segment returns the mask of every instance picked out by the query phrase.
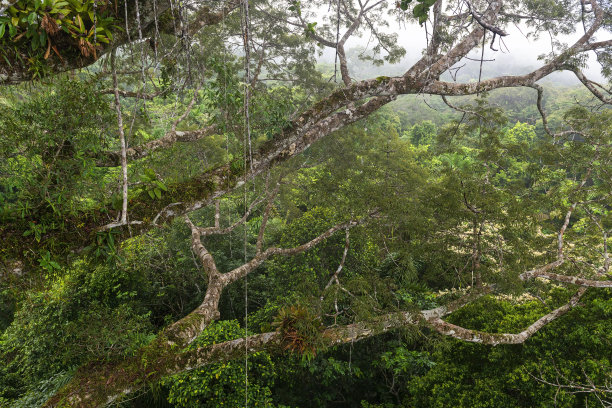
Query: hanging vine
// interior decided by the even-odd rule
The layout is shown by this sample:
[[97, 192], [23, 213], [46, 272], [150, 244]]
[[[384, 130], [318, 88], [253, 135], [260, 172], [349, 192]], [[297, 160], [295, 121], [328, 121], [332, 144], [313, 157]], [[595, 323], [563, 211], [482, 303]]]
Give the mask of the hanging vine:
[[[242, 12], [243, 19], [242, 23], [243, 43], [245, 55], [245, 63], [244, 61], [245, 72], [244, 118], [245, 127], [244, 138], [244, 208], [246, 214], [247, 206], [247, 152], [248, 154], [248, 162], [250, 166], [251, 174], [253, 170], [250, 121], [250, 87], [251, 83], [250, 72], [250, 49], [249, 45], [250, 37], [250, 31], [249, 0], [244, 0], [242, 7]], [[245, 275], [244, 282], [244, 292], [245, 308], [244, 312], [245, 332], [245, 338], [248, 338], [248, 280]], [[245, 408], [248, 407], [248, 339], [245, 343]], [[245, 227], [244, 238], [244, 261], [247, 262], [247, 230]]]

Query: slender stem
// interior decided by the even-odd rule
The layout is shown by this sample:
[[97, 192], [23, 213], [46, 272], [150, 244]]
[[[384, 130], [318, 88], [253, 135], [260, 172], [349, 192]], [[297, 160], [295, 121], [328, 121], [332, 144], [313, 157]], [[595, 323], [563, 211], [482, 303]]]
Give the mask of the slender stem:
[[116, 50], [113, 50], [111, 54], [111, 65], [114, 91], [115, 107], [117, 114], [118, 131], [120, 136], [121, 154], [122, 184], [122, 201], [121, 224], [127, 224], [128, 190], [127, 157], [126, 153], [127, 149], [125, 135], [123, 127], [123, 121], [120, 98], [119, 97], [118, 82], [116, 70]]

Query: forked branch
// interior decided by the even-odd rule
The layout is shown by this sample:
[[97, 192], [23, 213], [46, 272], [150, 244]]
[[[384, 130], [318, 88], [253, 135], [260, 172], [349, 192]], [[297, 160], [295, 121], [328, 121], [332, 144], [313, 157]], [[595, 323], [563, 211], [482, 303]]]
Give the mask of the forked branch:
[[527, 328], [519, 333], [515, 334], [505, 333], [486, 333], [461, 327], [445, 321], [438, 317], [426, 320], [435, 330], [444, 335], [466, 341], [491, 345], [510, 344], [521, 344], [546, 325], [566, 313], [577, 305], [581, 297], [585, 292], [587, 288], [580, 288], [572, 297], [569, 302], [547, 314], [543, 316]]

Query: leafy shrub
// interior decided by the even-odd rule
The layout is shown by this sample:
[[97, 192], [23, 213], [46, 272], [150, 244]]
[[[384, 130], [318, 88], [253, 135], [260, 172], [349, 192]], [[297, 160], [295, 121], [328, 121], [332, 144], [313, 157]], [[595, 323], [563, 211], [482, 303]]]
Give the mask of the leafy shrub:
[[[168, 401], [178, 407], [200, 408], [213, 407], [232, 407], [245, 406], [245, 394], [248, 400], [248, 405], [255, 407], [273, 407], [270, 388], [274, 385], [274, 365], [269, 355], [261, 351], [248, 356], [248, 389], [245, 393], [245, 361], [232, 361], [210, 365], [176, 375], [165, 380], [164, 385], [169, 387]], [[202, 347], [223, 342], [244, 336], [244, 331], [236, 320], [216, 322], [208, 326], [192, 344], [190, 348]]]

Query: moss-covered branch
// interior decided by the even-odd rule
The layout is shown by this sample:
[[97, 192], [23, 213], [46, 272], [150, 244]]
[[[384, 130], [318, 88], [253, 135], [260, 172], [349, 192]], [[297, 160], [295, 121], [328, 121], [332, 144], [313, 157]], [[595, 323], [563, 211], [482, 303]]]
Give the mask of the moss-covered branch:
[[[237, 339], [201, 348], [189, 348], [185, 349], [169, 346], [167, 342], [156, 340], [151, 346], [144, 348], [138, 356], [113, 364], [91, 365], [80, 368], [72, 381], [45, 404], [46, 408], [67, 406], [80, 407], [100, 407], [112, 401], [116, 401], [128, 394], [168, 376], [210, 364], [243, 358], [246, 351], [250, 354], [263, 351], [272, 352], [281, 352], [286, 349], [283, 337], [279, 331], [274, 331]], [[409, 311], [389, 313], [370, 320], [347, 325], [328, 328], [321, 331], [317, 347], [324, 348], [357, 341], [378, 335], [388, 331], [403, 327], [427, 324], [442, 334], [467, 341], [493, 345], [522, 343], [542, 328], [577, 305], [583, 290], [579, 291], [568, 303], [556, 309], [539, 319], [522, 332], [516, 334], [506, 333], [485, 333], [463, 328], [443, 321], [441, 317], [473, 301], [489, 291], [484, 290], [470, 293], [448, 307], [419, 311]]]

